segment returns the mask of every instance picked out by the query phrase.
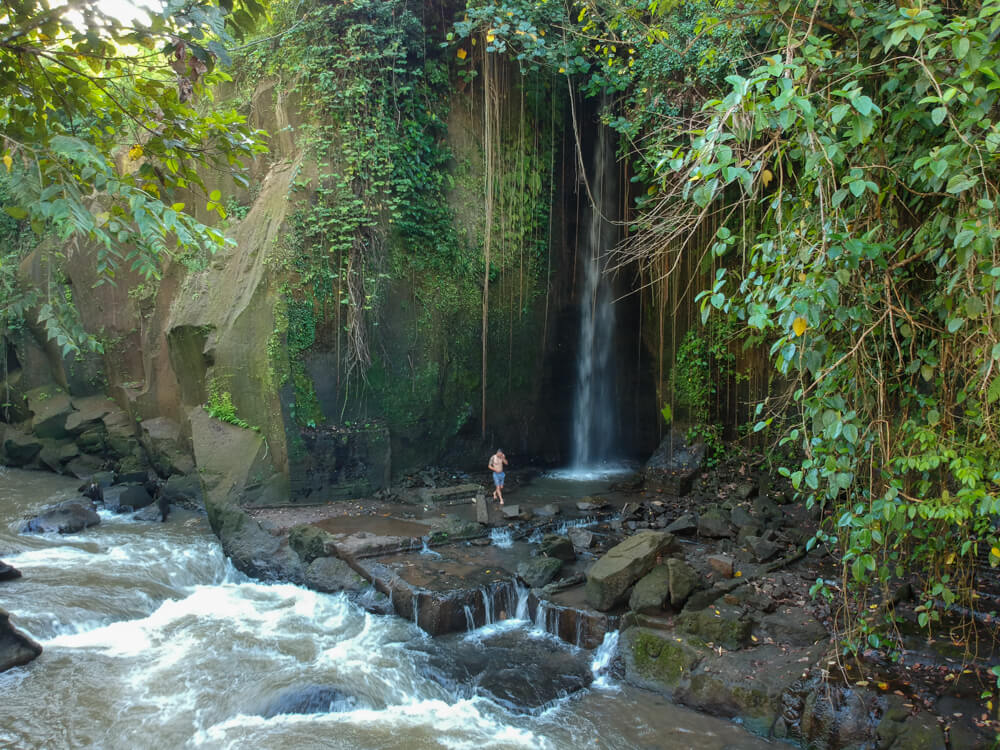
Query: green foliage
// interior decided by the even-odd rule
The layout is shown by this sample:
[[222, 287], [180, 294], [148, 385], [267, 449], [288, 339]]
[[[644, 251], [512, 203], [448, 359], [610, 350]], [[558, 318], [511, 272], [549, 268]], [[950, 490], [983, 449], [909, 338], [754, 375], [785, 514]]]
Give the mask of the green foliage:
[[286, 342], [290, 372], [296, 401], [291, 406], [291, 417], [302, 426], [314, 427], [324, 421], [324, 416], [318, 402], [312, 380], [306, 371], [303, 356], [314, 344], [316, 336], [316, 322], [312, 302], [289, 299], [285, 301], [285, 314], [287, 319]]
[[[106, 14], [97, 0], [86, 0], [54, 6], [36, 0], [4, 5], [4, 30], [0, 45], [0, 111], [3, 188], [0, 198], [6, 221], [16, 220], [39, 236], [50, 232], [54, 246], [85, 242], [94, 248], [99, 279], [113, 281], [122, 267], [149, 278], [157, 276], [164, 257], [172, 252], [213, 251], [225, 241], [220, 233], [186, 213], [180, 195], [203, 193], [209, 211], [223, 212], [218, 191], [208, 191], [201, 176], [205, 168], [230, 173], [243, 184], [242, 161], [264, 150], [259, 135], [233, 110], [196, 106], [194, 97], [211, 98], [210, 86], [227, 78], [215, 61], [229, 62], [225, 46], [251, 28], [264, 8], [256, 1], [170, 3], [156, 13], [125, 22]], [[55, 299], [60, 290], [46, 289], [38, 320], [64, 353], [100, 347], [82, 331], [72, 305]], [[16, 291], [11, 275], [19, 254], [6, 244], [0, 263], [0, 302], [7, 327], [37, 303], [28, 293]]]
[[[120, 265], [153, 277], [171, 245], [217, 247], [224, 241], [219, 233], [197, 221], [170, 197], [179, 190], [206, 189], [199, 170], [206, 167], [231, 171], [262, 148], [242, 117], [230, 110], [196, 110], [192, 97], [227, 76], [214, 68], [218, 58], [228, 61], [224, 44], [253, 24], [253, 15], [263, 10], [254, 0], [224, 7], [213, 3], [170, 4], [148, 21], [139, 18], [126, 24], [104, 13], [93, 0], [52, 8], [34, 1], [9, 6], [4, 38], [0, 43], [0, 117], [4, 132], [4, 158], [12, 199], [3, 209], [14, 218], [29, 220], [36, 231], [54, 230], [62, 241], [72, 237], [90, 240], [98, 247], [98, 273], [111, 280]], [[122, 169], [112, 154], [120, 145], [128, 146], [128, 159]], [[214, 192], [207, 196], [210, 208], [222, 209]]]
[[[445, 167], [450, 157], [444, 141], [449, 82], [446, 69], [427, 54], [421, 21], [406, 2], [304, 3], [297, 19], [284, 12], [275, 33], [285, 33], [280, 56], [266, 60], [260, 67], [297, 80], [297, 92], [315, 115], [306, 139], [316, 161], [316, 172], [296, 181], [295, 188], [303, 197], [293, 220], [291, 269], [297, 276], [289, 290], [293, 297], [310, 302], [321, 323], [334, 319], [344, 332], [347, 374], [365, 377], [371, 362], [371, 329], [375, 324], [388, 257], [385, 250], [392, 236], [399, 235], [414, 267], [449, 268], [454, 262], [457, 245], [451, 215], [444, 193], [449, 184]], [[293, 357], [303, 348], [289, 347]]]
[[710, 465], [716, 463], [724, 452], [720, 411], [718, 403], [722, 390], [729, 381], [740, 377], [735, 369], [736, 357], [730, 349], [733, 333], [733, 325], [712, 318], [705, 327], [693, 327], [688, 330], [677, 350], [675, 363], [671, 373], [671, 387], [675, 405], [685, 412], [691, 423], [686, 437], [689, 442], [703, 441], [706, 446], [706, 456]]
[[226, 422], [245, 429], [259, 431], [259, 427], [254, 426], [238, 416], [229, 391], [223, 389], [217, 380], [213, 379], [208, 383], [209, 399], [204, 408], [210, 416], [221, 421]]
[[884, 598], [903, 576], [916, 575], [922, 588], [919, 624], [931, 627], [942, 608], [961, 601], [970, 606], [976, 556], [997, 546], [998, 472], [1000, 326], [995, 309], [1000, 271], [997, 194], [1000, 177], [1000, 82], [993, 64], [999, 54], [1000, 2], [924, 8], [881, 3], [863, 5], [837, 0], [800, 15], [781, 2], [754, 6], [766, 20], [760, 28], [763, 49], [745, 75], [728, 75], [729, 92], [706, 103], [707, 120], [689, 124], [686, 141], [669, 128], [646, 140], [659, 151], [646, 156], [657, 168], [658, 193], [650, 209], [650, 233], [718, 211], [729, 218], [711, 251], [735, 259], [700, 298], [704, 314], [717, 311], [737, 316], [753, 335], [766, 335], [777, 371], [792, 382], [797, 418], [786, 424], [783, 444], [796, 450], [802, 461], [783, 470], [807, 504], [821, 504], [829, 512], [830, 525], [819, 538], [840, 555], [858, 618], [845, 635], [845, 648], [888, 647], [885, 609], [869, 610], [863, 603], [875, 593]]

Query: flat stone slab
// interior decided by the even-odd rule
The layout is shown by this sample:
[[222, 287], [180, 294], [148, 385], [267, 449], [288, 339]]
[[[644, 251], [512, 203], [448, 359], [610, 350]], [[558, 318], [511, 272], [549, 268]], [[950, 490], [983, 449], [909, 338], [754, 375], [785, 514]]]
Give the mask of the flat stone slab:
[[66, 418], [65, 428], [72, 433], [77, 433], [88, 427], [95, 425], [112, 412], [119, 411], [118, 406], [112, 401], [102, 396], [92, 396], [80, 398], [72, 398], [72, 404], [77, 409]]
[[477, 484], [465, 484], [448, 487], [438, 488], [423, 488], [417, 491], [418, 497], [425, 503], [443, 503], [474, 499], [484, 492], [483, 487]]
[[356, 560], [373, 557], [392, 554], [411, 549], [414, 544], [413, 538], [401, 536], [386, 536], [362, 531], [347, 535], [332, 535], [330, 546], [339, 558], [347, 560]]
[[665, 532], [644, 530], [626, 539], [611, 549], [593, 565], [587, 573], [586, 596], [589, 603], [596, 609], [603, 611], [609, 610], [622, 600], [628, 588], [653, 568], [659, 555], [667, 553], [674, 544], [674, 536]]

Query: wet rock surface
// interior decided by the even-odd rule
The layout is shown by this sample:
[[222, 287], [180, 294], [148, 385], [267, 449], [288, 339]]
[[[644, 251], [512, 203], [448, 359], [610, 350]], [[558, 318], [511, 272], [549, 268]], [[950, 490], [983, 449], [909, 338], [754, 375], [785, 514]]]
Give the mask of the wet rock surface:
[[12, 625], [10, 621], [10, 614], [0, 607], [0, 672], [26, 664], [41, 654], [43, 647]]
[[356, 697], [337, 687], [322, 685], [309, 685], [288, 690], [276, 696], [257, 711], [261, 717], [270, 718], [283, 714], [301, 714], [330, 713], [354, 710], [362, 706]]
[[[277, 539], [287, 538], [298, 520], [324, 533], [295, 531], [295, 554], [307, 568], [306, 584], [325, 591], [316, 572], [327, 569], [332, 579], [356, 574], [352, 597], [373, 611], [393, 611], [443, 639], [512, 617], [526, 619], [569, 644], [596, 648], [610, 631], [623, 627], [620, 648], [622, 674], [627, 680], [703, 712], [733, 718], [758, 734], [821, 750], [855, 747], [909, 747], [911, 742], [938, 741], [931, 727], [921, 724], [919, 706], [932, 710], [939, 698], [924, 696], [898, 721], [889, 719], [886, 691], [856, 686], [839, 669], [829, 630], [833, 612], [807, 592], [817, 578], [835, 576], [818, 553], [806, 554], [803, 548], [816, 520], [742, 463], [693, 477], [689, 496], [671, 494], [668, 481], [629, 481], [628, 488], [596, 496], [554, 498], [511, 482], [507, 505], [428, 503], [405, 486], [382, 493], [381, 500], [314, 509], [254, 511], [253, 516]], [[569, 681], [504, 666], [481, 678], [488, 660], [514, 658], [480, 644], [478, 657], [465, 656], [461, 666], [439, 656], [431, 660], [438, 680], [468, 693], [486, 695], [514, 711], [537, 711], [553, 693], [537, 694], [535, 682], [571, 692], [590, 680], [585, 673], [550, 665], [553, 675], [571, 675]], [[977, 707], [968, 689], [948, 708], [948, 737], [962, 737], [969, 747], [981, 747], [983, 732], [955, 716], [971, 716]], [[441, 480], [440, 473], [429, 473], [427, 482]]]
[[0, 560], [0, 582], [16, 579], [22, 577], [22, 572], [8, 564], [7, 564]]
[[49, 533], [70, 534], [79, 532], [86, 528], [100, 523], [100, 518], [89, 500], [82, 499], [67, 501], [25, 522], [22, 526], [22, 531], [26, 533]]
[[468, 638], [452, 637], [440, 639], [414, 647], [428, 652], [424, 673], [461, 697], [486, 696], [513, 713], [539, 713], [558, 699], [588, 687], [593, 679], [588, 654], [572, 648], [549, 635], [526, 639], [522, 633], [501, 631]]

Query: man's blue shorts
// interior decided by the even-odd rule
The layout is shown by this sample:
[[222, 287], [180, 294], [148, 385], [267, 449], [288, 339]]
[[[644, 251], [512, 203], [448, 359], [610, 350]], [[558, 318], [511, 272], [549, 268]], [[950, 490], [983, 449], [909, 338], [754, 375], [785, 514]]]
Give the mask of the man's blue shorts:
[[493, 474], [494, 482], [495, 486], [499, 487], [503, 485], [505, 476], [505, 472], [494, 472]]

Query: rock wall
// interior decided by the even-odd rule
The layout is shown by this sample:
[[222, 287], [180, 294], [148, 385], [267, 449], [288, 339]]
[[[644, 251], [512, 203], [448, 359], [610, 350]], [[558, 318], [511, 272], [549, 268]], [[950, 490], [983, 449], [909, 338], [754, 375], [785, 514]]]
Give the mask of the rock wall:
[[[64, 359], [37, 328], [6, 337], [5, 408], [0, 425], [0, 463], [88, 476], [97, 471], [154, 472], [162, 477], [217, 463], [210, 441], [202, 455], [194, 431], [206, 403], [230, 403], [233, 418], [262, 442], [259, 470], [269, 474], [268, 503], [325, 501], [369, 494], [386, 485], [393, 474], [441, 460], [478, 467], [498, 442], [519, 455], [558, 459], [571, 387], [547, 377], [564, 357], [566, 311], [576, 309], [563, 269], [572, 269], [571, 227], [564, 204], [575, 182], [571, 148], [559, 143], [560, 157], [536, 168], [552, 175], [551, 235], [544, 262], [501, 240], [494, 250], [498, 269], [490, 286], [486, 426], [480, 422], [482, 271], [460, 276], [453, 267], [420, 268], [399, 236], [388, 231], [387, 271], [377, 316], [371, 322], [373, 362], [365, 377], [346, 378], [341, 320], [319, 307], [337, 310], [341, 301], [321, 298], [305, 311], [314, 321], [303, 346], [302, 305], [287, 290], [299, 280], [287, 241], [316, 168], [303, 135], [310, 119], [288, 94], [289, 83], [265, 78], [249, 97], [251, 121], [272, 133], [270, 154], [253, 165], [251, 191], [228, 186], [241, 209], [226, 221], [231, 244], [211, 257], [180, 256], [169, 259], [158, 282], [123, 273], [114, 284], [97, 284], [92, 258], [83, 247], [55, 268], [48, 265], [51, 255], [38, 250], [24, 264], [25, 277], [39, 281], [53, 273], [61, 273], [85, 328], [103, 341], [105, 354]], [[481, 95], [472, 88], [452, 97], [447, 139], [453, 156], [454, 187], [448, 197], [457, 233], [464, 238], [471, 263], [481, 256], [484, 219], [481, 197], [483, 176], [482, 119], [476, 108]], [[504, 122], [523, 131], [536, 127], [522, 110], [509, 106]], [[519, 76], [512, 75], [504, 98], [516, 101]], [[304, 418], [303, 392], [315, 399], [308, 419]]]

